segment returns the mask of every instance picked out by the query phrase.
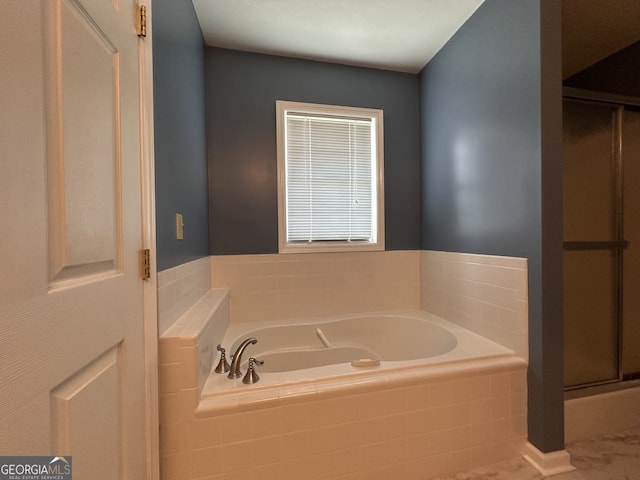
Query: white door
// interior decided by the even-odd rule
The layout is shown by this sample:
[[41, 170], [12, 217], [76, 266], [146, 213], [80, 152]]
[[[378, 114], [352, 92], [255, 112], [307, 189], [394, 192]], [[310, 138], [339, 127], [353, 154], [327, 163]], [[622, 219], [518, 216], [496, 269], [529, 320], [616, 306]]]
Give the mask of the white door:
[[143, 293], [139, 258], [143, 243], [141, 180], [141, 114], [138, 39], [135, 28], [136, 5], [133, 0], [2, 0], [0, 15], [0, 208], [4, 218], [0, 224], [0, 455], [43, 455], [72, 456], [73, 479], [143, 479], [147, 477], [148, 409], [145, 405], [145, 351]]

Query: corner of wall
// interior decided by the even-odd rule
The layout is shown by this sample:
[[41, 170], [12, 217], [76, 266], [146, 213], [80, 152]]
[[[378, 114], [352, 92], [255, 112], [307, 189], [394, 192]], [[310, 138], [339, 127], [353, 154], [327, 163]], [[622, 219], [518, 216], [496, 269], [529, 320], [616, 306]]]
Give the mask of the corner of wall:
[[421, 308], [492, 340], [516, 352], [518, 356], [528, 362], [528, 300], [527, 259], [521, 258], [422, 250], [421, 254], [420, 267], [420, 298]]
[[207, 292], [211, 289], [210, 270], [210, 260], [208, 256], [159, 272], [157, 276], [158, 294], [158, 332], [160, 336]]

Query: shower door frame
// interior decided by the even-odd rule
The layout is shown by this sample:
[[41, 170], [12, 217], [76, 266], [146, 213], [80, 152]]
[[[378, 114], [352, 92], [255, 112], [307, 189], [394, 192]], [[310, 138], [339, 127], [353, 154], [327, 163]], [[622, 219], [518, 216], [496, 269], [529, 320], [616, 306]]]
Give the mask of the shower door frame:
[[623, 253], [629, 242], [624, 239], [624, 171], [622, 135], [624, 110], [627, 106], [640, 107], [640, 99], [636, 98], [587, 90], [563, 87], [563, 100], [568, 100], [608, 106], [615, 110], [615, 116], [612, 122], [612, 155], [615, 170], [614, 174], [615, 192], [613, 219], [614, 223], [615, 240], [609, 241], [563, 241], [563, 251], [592, 250], [608, 250], [615, 254], [615, 276], [614, 285], [616, 294], [614, 319], [617, 327], [617, 378], [593, 381], [564, 387], [565, 391], [569, 391], [623, 382], [624, 378], [623, 357], [623, 335], [624, 323], [623, 318], [624, 278]]

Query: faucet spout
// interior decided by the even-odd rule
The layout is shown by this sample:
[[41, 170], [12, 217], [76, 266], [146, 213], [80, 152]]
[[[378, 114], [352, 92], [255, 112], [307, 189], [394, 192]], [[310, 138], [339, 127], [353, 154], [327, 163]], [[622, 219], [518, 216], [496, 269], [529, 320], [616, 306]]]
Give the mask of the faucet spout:
[[242, 373], [240, 369], [241, 362], [241, 358], [244, 351], [248, 345], [257, 343], [257, 339], [253, 337], [249, 337], [241, 342], [233, 356], [228, 377], [230, 379], [235, 379], [241, 377]]

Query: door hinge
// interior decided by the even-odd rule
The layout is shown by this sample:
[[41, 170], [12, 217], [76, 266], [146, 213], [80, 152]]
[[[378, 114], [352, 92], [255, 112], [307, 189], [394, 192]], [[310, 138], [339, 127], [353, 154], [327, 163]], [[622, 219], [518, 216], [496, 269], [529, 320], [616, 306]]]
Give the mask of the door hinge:
[[139, 5], [137, 11], [136, 32], [139, 37], [146, 37], [147, 25], [147, 11], [146, 13], [147, 7], [144, 5]]
[[141, 251], [141, 275], [142, 279], [150, 279], [151, 275], [151, 266], [150, 253], [150, 249], [145, 249]]

